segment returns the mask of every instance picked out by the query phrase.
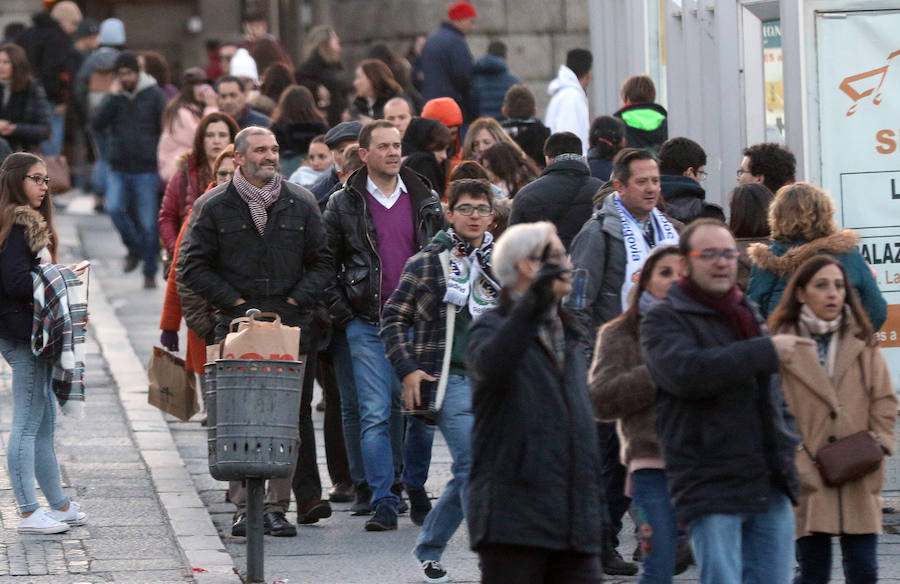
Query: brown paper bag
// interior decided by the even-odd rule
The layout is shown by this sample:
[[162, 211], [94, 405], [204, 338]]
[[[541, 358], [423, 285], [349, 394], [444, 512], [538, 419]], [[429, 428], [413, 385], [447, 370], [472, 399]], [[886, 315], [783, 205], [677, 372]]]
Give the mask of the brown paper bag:
[[148, 377], [149, 385], [148, 402], [159, 409], [172, 415], [183, 421], [187, 420], [200, 409], [197, 397], [195, 376], [185, 370], [185, 361], [159, 347], [155, 347], [148, 366]]
[[[262, 312], [249, 317], [246, 321], [238, 323], [237, 331], [229, 333], [226, 337], [222, 350], [222, 358], [229, 359], [298, 360], [301, 328], [282, 325], [280, 316], [275, 313]], [[272, 322], [260, 320], [264, 318], [272, 318]]]

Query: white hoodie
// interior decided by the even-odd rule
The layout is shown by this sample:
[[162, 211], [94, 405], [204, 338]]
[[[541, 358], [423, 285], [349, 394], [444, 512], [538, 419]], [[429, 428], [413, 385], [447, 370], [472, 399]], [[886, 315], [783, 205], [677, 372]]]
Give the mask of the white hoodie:
[[549, 85], [548, 92], [552, 97], [547, 109], [545, 123], [552, 133], [567, 131], [575, 134], [582, 140], [583, 154], [587, 155], [590, 121], [587, 96], [574, 72], [565, 65], [561, 65], [557, 77]]

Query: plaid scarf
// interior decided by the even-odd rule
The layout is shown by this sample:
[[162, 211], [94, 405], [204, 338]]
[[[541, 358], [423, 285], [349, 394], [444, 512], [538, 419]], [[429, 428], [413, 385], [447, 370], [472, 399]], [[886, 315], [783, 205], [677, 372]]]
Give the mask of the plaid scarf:
[[232, 183], [240, 196], [248, 205], [255, 226], [260, 235], [264, 235], [268, 217], [267, 210], [275, 201], [280, 193], [282, 178], [279, 172], [262, 187], [254, 187], [243, 175], [240, 168], [237, 168], [233, 176]]
[[82, 417], [85, 398], [85, 390], [83, 381], [85, 328], [87, 320], [86, 290], [82, 281], [68, 267], [51, 264], [41, 264], [32, 272], [33, 286], [34, 313], [31, 346], [33, 354], [39, 358], [53, 359], [52, 378], [52, 388], [64, 414], [78, 418]]

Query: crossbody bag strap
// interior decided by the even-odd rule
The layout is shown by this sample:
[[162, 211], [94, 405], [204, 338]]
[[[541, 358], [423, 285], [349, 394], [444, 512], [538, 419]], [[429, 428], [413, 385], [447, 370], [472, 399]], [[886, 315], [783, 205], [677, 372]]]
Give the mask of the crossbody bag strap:
[[[446, 317], [444, 353], [435, 399], [435, 409], [440, 410], [446, 391], [448, 380], [451, 357], [451, 352], [455, 326], [456, 306], [449, 303], [445, 303]], [[439, 258], [446, 283], [449, 273], [449, 250], [444, 250], [439, 254]]]

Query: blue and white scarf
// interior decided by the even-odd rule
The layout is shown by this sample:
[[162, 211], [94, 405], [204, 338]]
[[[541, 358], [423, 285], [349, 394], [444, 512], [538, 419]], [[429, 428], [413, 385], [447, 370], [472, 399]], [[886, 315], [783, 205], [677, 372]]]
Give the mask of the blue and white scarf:
[[495, 307], [499, 300], [500, 286], [490, 277], [491, 257], [493, 246], [493, 238], [491, 233], [485, 231], [482, 246], [475, 248], [460, 238], [450, 227], [447, 231], [454, 245], [449, 251], [449, 270], [446, 276], [446, 292], [443, 301], [461, 307], [467, 306], [474, 321], [485, 312]]
[[621, 224], [626, 256], [626, 265], [625, 276], [621, 291], [621, 305], [623, 313], [628, 307], [628, 296], [631, 289], [636, 283], [636, 276], [643, 266], [653, 247], [660, 245], [677, 245], [679, 241], [678, 233], [662, 213], [656, 207], [652, 210], [648, 221], [652, 221], [654, 242], [648, 242], [644, 235], [642, 226], [628, 211], [622, 203], [619, 195], [616, 191], [613, 195], [613, 202], [618, 212]]

